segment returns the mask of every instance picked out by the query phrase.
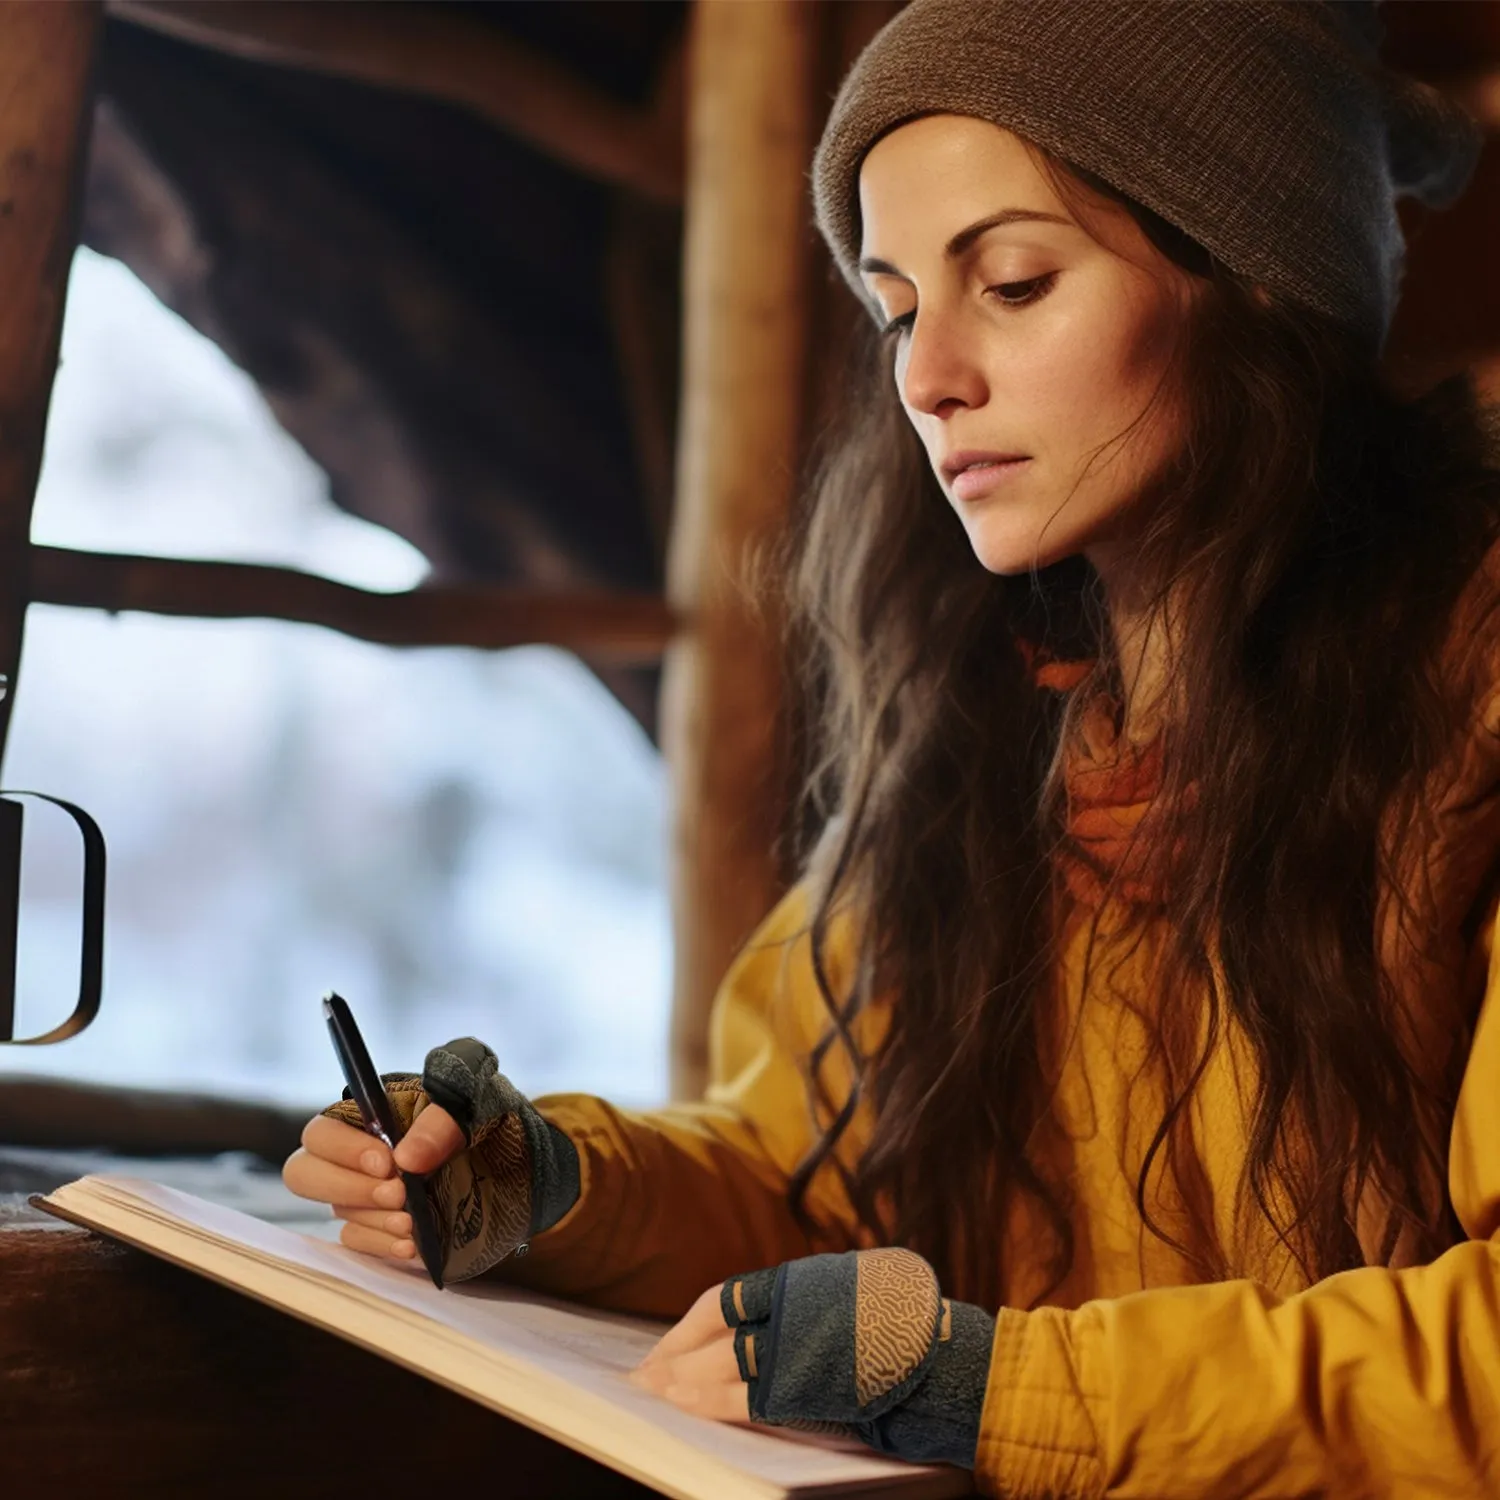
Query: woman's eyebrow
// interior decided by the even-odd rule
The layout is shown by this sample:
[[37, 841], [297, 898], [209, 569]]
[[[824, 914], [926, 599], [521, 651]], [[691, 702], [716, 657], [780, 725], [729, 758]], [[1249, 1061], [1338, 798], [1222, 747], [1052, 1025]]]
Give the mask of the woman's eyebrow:
[[[944, 248], [944, 257], [951, 260], [958, 257], [970, 248], [978, 238], [993, 228], [1018, 222], [1048, 222], [1071, 226], [1072, 221], [1059, 215], [1043, 211], [1020, 208], [1006, 208], [986, 217], [968, 226], [954, 235]], [[891, 262], [874, 257], [863, 257], [858, 264], [859, 271], [876, 274], [903, 275]]]

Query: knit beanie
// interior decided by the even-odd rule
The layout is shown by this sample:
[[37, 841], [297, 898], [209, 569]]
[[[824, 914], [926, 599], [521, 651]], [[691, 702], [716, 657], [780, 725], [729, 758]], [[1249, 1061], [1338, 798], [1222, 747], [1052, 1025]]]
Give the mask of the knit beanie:
[[814, 160], [813, 190], [817, 223], [842, 273], [872, 313], [876, 311], [859, 278], [858, 170], [866, 153], [889, 130], [920, 115], [951, 112], [996, 123], [1096, 175], [1186, 232], [1224, 265], [1361, 333], [1378, 354], [1389, 330], [1404, 267], [1405, 249], [1394, 201], [1403, 194], [1440, 209], [1456, 200], [1472, 174], [1483, 139], [1476, 121], [1435, 89], [1387, 68], [1376, 57], [1382, 29], [1370, 0], [913, 0], [865, 47], [838, 92]]

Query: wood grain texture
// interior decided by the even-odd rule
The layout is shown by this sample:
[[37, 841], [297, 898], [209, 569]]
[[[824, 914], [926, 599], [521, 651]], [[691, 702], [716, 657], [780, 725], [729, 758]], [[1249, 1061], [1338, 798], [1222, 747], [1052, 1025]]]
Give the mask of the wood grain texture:
[[447, 1466], [485, 1473], [483, 1493], [637, 1500], [656, 1493], [528, 1429], [341, 1340], [187, 1272], [83, 1230], [41, 1230], [23, 1221], [0, 1231], [0, 1419], [6, 1476], [24, 1477], [26, 1490], [61, 1496], [217, 1497], [221, 1500], [324, 1500], [331, 1495], [424, 1493]]
[[90, 83], [101, 14], [98, 3], [53, 4], [45, 0], [10, 0], [0, 5], [0, 288], [0, 511], [0, 715], [0, 753], [4, 746], [15, 690], [24, 627], [25, 599], [20, 586], [59, 343], [67, 279], [75, 244], [83, 151], [91, 109]]
[[791, 507], [801, 435], [809, 237], [804, 175], [812, 146], [812, 62], [821, 8], [777, 0], [747, 6], [730, 0], [700, 0], [693, 13], [689, 44], [688, 165], [684, 267], [684, 335], [675, 510], [668, 552], [668, 598], [685, 624], [665, 659], [661, 727], [673, 783], [673, 906], [675, 961], [671, 1064], [673, 1097], [696, 1098], [707, 1076], [707, 1020], [711, 1000], [734, 953], [777, 898], [778, 874], [773, 846], [782, 815], [777, 769], [780, 690], [776, 619], [763, 614], [755, 583], [756, 551], [780, 535]]

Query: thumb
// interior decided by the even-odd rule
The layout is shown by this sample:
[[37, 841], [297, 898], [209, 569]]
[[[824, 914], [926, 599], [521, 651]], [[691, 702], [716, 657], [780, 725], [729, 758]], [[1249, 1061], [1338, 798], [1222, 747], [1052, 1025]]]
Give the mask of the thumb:
[[464, 1134], [452, 1115], [440, 1106], [430, 1103], [415, 1119], [409, 1131], [397, 1145], [394, 1154], [395, 1165], [401, 1170], [425, 1174], [434, 1171], [455, 1156], [465, 1144]]

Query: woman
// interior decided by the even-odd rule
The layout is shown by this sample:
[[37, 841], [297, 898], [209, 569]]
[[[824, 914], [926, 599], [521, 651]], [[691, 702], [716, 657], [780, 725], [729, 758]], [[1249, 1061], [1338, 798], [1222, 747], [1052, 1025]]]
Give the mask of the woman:
[[[734, 963], [713, 1011], [714, 1081], [703, 1103], [635, 1113], [577, 1094], [524, 1101], [478, 1042], [453, 1042], [393, 1087], [416, 1119], [396, 1161], [434, 1177], [458, 1275], [486, 1271], [611, 1307], [678, 1316], [636, 1378], [688, 1409], [725, 1420], [836, 1427], [903, 1457], [971, 1465], [985, 1494], [1191, 1496], [1500, 1493], [1500, 1122], [1500, 1000], [1484, 1005], [1500, 874], [1500, 476], [1467, 380], [1403, 400], [1377, 371], [1402, 269], [1394, 193], [1449, 203], [1469, 177], [1478, 147], [1473, 125], [1433, 93], [1378, 67], [1372, 7], [1358, 4], [1110, 4], [916, 0], [869, 46], [839, 93], [814, 165], [818, 220], [838, 264], [879, 325], [873, 368], [824, 458], [792, 567], [795, 654], [815, 731], [804, 876]], [[414, 1253], [390, 1159], [335, 1106], [285, 1168], [292, 1189], [336, 1205], [349, 1246], [400, 1258]]]

